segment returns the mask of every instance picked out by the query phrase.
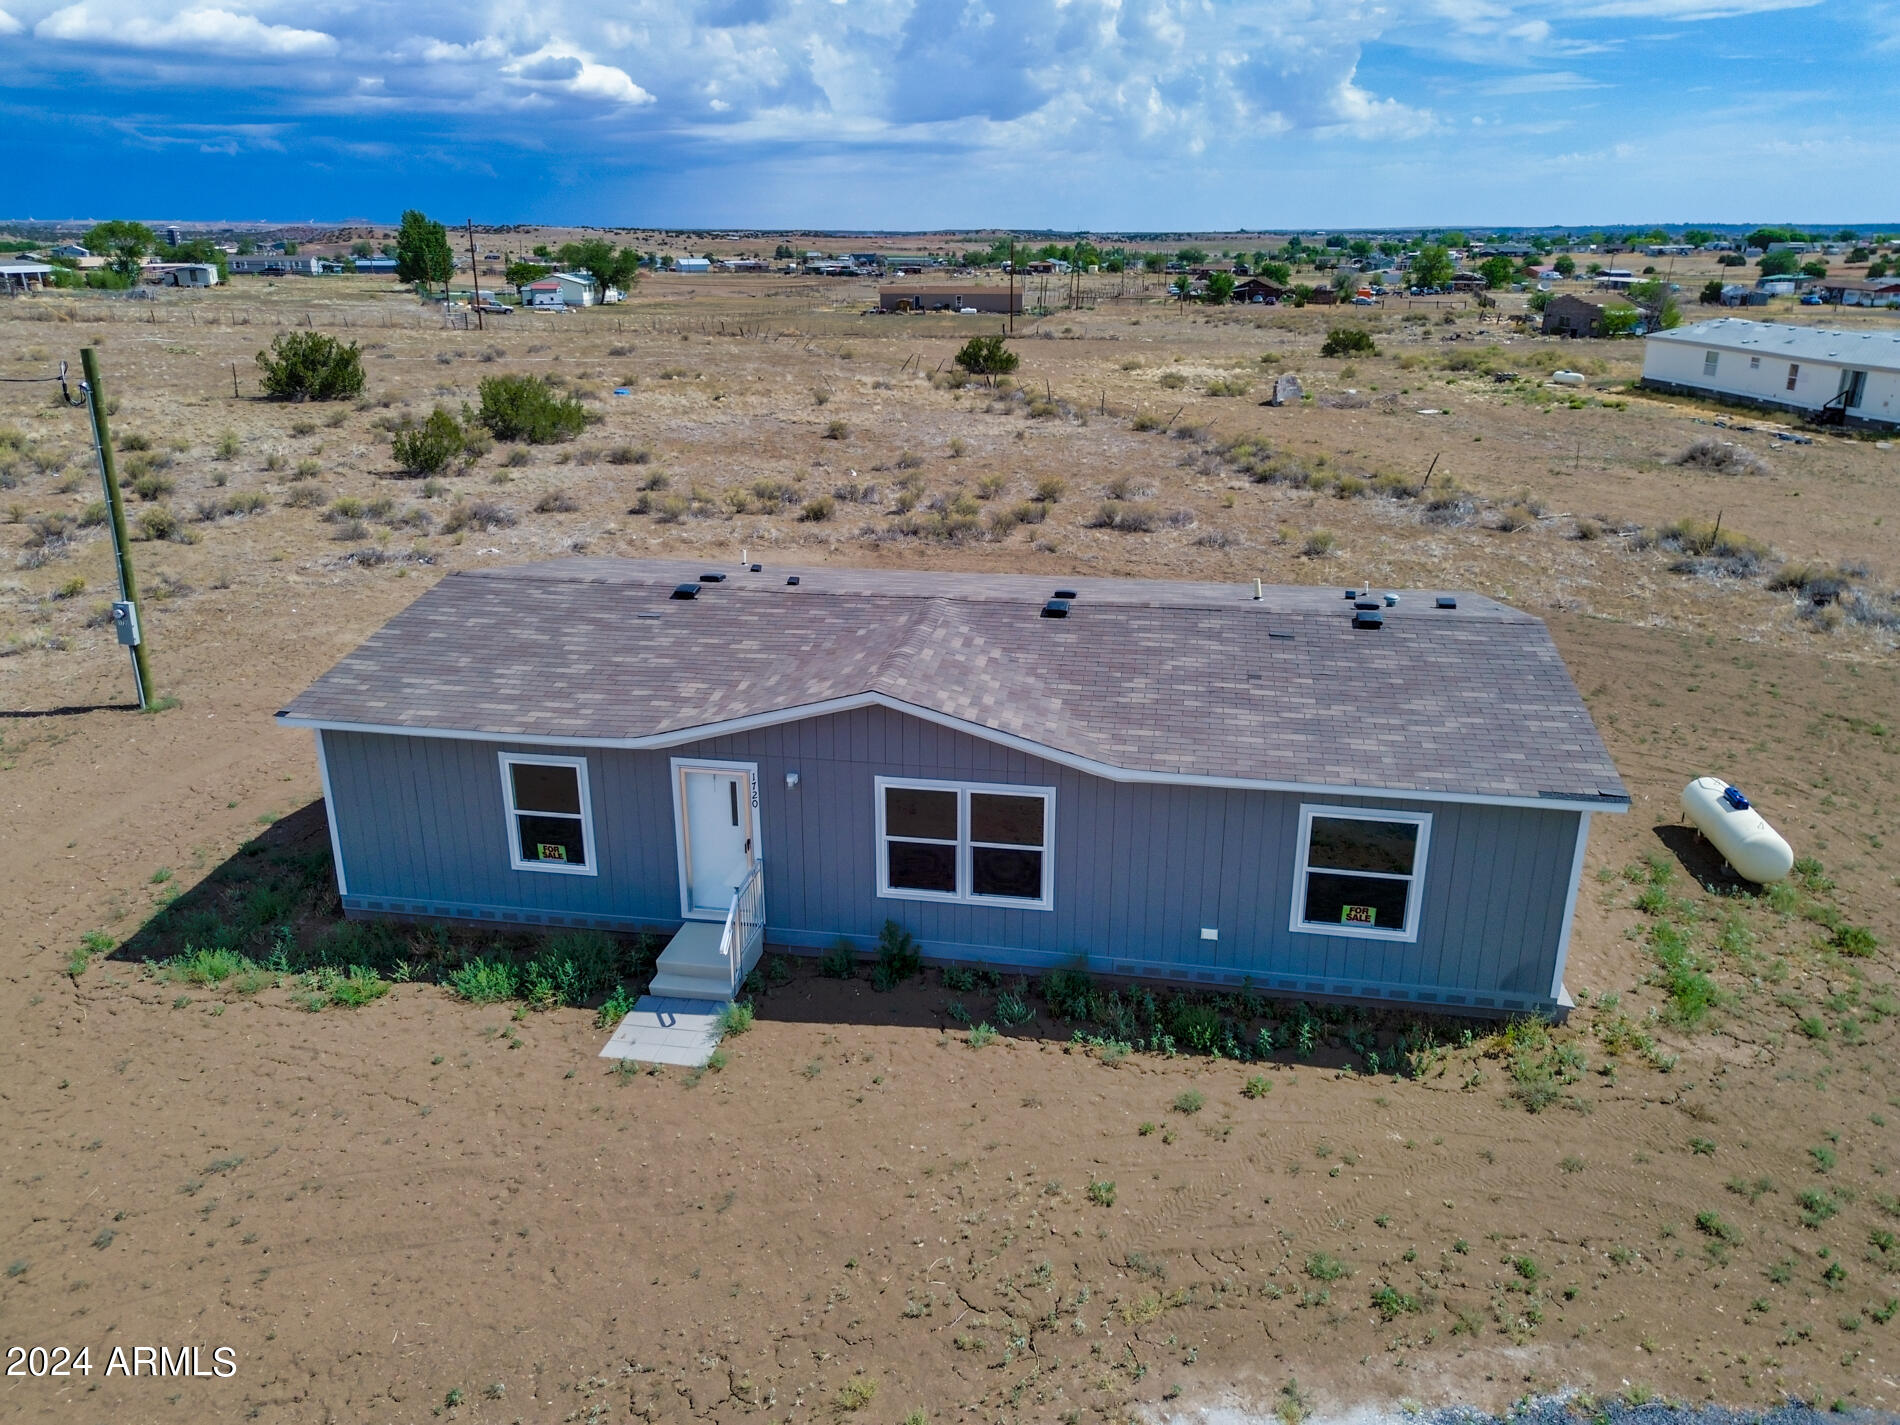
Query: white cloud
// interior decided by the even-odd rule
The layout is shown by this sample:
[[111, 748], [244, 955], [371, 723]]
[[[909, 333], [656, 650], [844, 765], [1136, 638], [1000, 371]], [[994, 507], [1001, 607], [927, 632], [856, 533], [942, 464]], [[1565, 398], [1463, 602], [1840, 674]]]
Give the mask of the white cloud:
[[1679, 21], [1704, 21], [1793, 9], [1812, 8], [1821, 0], [1586, 0], [1568, 12], [1582, 18], [1630, 18]]
[[21, 22], [4, 10], [0, 10], [0, 35], [8, 35], [20, 33], [23, 28]]
[[259, 58], [300, 58], [330, 56], [338, 50], [338, 40], [325, 32], [264, 23], [253, 15], [206, 7], [186, 9], [167, 16], [114, 13], [84, 0], [43, 17], [33, 29], [37, 39], [151, 50], [163, 50]]

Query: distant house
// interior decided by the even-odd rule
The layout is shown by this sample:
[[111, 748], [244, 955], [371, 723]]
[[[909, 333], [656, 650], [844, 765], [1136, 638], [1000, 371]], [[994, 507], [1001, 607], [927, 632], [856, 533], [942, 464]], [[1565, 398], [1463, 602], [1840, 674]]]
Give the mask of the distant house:
[[285, 255], [281, 253], [257, 253], [229, 258], [227, 264], [228, 271], [233, 275], [287, 276], [321, 276], [323, 259], [315, 255]]
[[52, 265], [28, 261], [0, 260], [0, 291], [10, 295], [52, 286], [55, 269]]
[[1606, 322], [1607, 313], [1616, 310], [1635, 310], [1629, 302], [1610, 294], [1584, 295], [1566, 293], [1552, 297], [1544, 308], [1541, 328], [1542, 334], [1576, 338], [1601, 337], [1608, 334]]
[[683, 257], [675, 260], [673, 267], [674, 272], [693, 274], [708, 273], [711, 269], [711, 261], [703, 257]]
[[597, 288], [593, 279], [585, 274], [565, 273], [553, 273], [527, 286], [523, 291], [527, 305], [534, 307], [584, 307], [594, 305], [597, 300]]
[[1236, 283], [1232, 299], [1235, 303], [1249, 303], [1258, 302], [1273, 304], [1280, 302], [1288, 295], [1290, 288], [1261, 277], [1248, 277]]
[[1334, 305], [1339, 303], [1340, 299], [1339, 293], [1330, 286], [1314, 287], [1305, 300], [1308, 305]]
[[983, 313], [1022, 314], [1024, 290], [1018, 285], [1013, 292], [1009, 286], [937, 287], [898, 286], [879, 288], [879, 310], [886, 312], [958, 311], [968, 308]]
[[355, 271], [360, 274], [393, 275], [397, 272], [398, 260], [392, 257], [373, 256], [354, 258]]
[[1461, 271], [1453, 274], [1447, 287], [1454, 292], [1469, 292], [1485, 290], [1488, 284], [1482, 273]]
[[871, 949], [888, 920], [911, 930], [928, 960], [1035, 972], [1074, 965], [1100, 974], [1486, 1015], [1563, 1013], [1565, 965], [1593, 816], [1628, 811], [1631, 800], [1541, 620], [1477, 594], [1340, 597], [1338, 589], [841, 568], [716, 569], [694, 562], [586, 558], [450, 573], [290, 703], [279, 723], [314, 730], [338, 893], [348, 917], [471, 923], [502, 932], [567, 926], [670, 934], [651, 993], [729, 1000], [767, 945], [804, 953]]
[[88, 258], [93, 256], [88, 248], [80, 244], [74, 243], [63, 243], [53, 246], [50, 250], [50, 255], [54, 257], [74, 260]]
[[1749, 286], [1738, 284], [1725, 284], [1721, 289], [1720, 305], [1727, 307], [1750, 306], [1766, 306], [1769, 300], [1769, 294]]
[[1659, 390], [1731, 400], [1747, 404], [1798, 412], [1807, 416], [1853, 426], [1900, 429], [1900, 331], [1891, 328], [1850, 331], [1726, 317], [1651, 334], [1647, 337], [1642, 384]]
[[1826, 301], [1848, 306], [1891, 307], [1900, 306], [1900, 277], [1856, 279], [1833, 278], [1821, 279], [1816, 288]]
[[204, 288], [218, 285], [220, 280], [217, 267], [212, 263], [150, 263], [143, 268], [143, 280], [154, 285], [181, 287]]

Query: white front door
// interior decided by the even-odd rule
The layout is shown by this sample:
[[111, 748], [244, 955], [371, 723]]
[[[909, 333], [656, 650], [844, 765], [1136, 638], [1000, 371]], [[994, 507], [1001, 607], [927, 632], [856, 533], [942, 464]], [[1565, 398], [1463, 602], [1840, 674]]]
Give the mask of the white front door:
[[675, 796], [677, 808], [683, 917], [688, 918], [725, 918], [736, 890], [758, 856], [756, 829], [757, 793], [756, 769], [749, 764], [675, 762]]

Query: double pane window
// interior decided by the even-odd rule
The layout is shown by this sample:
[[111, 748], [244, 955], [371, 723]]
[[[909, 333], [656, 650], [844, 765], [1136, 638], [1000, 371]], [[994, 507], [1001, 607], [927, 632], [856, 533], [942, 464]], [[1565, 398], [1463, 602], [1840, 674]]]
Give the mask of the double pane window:
[[511, 862], [515, 869], [591, 874], [595, 873], [585, 759], [501, 754], [504, 796], [509, 824]]
[[1303, 809], [1294, 919], [1294, 930], [1406, 939], [1416, 938], [1419, 890], [1431, 818], [1422, 814], [1349, 811], [1311, 807]]
[[1050, 790], [973, 784], [921, 783], [877, 779], [880, 832], [880, 895], [1001, 903], [1047, 908], [1051, 898], [1050, 848], [1053, 796]]

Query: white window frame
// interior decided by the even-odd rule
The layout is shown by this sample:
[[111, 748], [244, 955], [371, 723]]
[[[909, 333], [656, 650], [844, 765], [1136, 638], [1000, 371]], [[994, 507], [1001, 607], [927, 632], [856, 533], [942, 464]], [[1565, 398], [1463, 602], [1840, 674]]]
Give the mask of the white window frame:
[[[877, 879], [877, 895], [882, 898], [976, 905], [1003, 909], [1053, 911], [1055, 808], [1055, 787], [1014, 784], [998, 784], [880, 776], [874, 778]], [[970, 794], [974, 794], [1041, 797], [1044, 808], [1042, 854], [1042, 894], [1037, 900], [975, 894], [972, 890], [972, 842], [970, 834]], [[949, 893], [891, 887], [889, 879], [889, 839], [886, 828], [886, 790], [892, 788], [956, 792], [957, 798], [956, 876], [957, 892]]]
[[[1302, 803], [1300, 813], [1290, 928], [1295, 933], [1412, 943], [1418, 940], [1424, 880], [1432, 821], [1431, 813]], [[1418, 837], [1410, 877], [1386, 873], [1341, 871], [1337, 874], [1362, 875], [1371, 878], [1409, 881], [1404, 929], [1354, 926], [1347, 924], [1313, 924], [1305, 921], [1312, 820], [1316, 817], [1406, 823], [1418, 826]], [[1322, 872], [1337, 868], [1319, 867]]]
[[1720, 356], [1719, 351], [1705, 350], [1703, 358], [1703, 376], [1708, 377], [1714, 376], [1718, 373]]
[[[498, 756], [503, 792], [510, 863], [513, 870], [568, 875], [596, 876], [598, 872], [598, 854], [594, 835], [587, 762], [585, 758], [550, 754], [501, 752]], [[579, 818], [585, 864], [578, 866], [557, 862], [527, 861], [520, 856], [519, 815], [540, 815], [567, 816], [563, 813], [521, 812], [515, 804], [512, 768], [516, 765], [571, 767], [576, 770], [580, 805]]]

